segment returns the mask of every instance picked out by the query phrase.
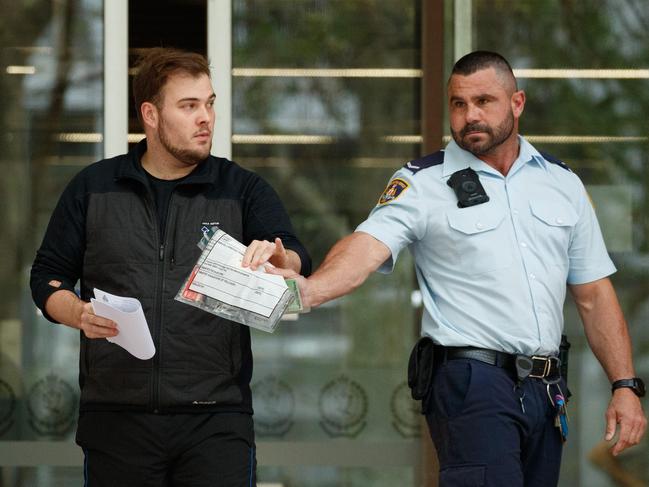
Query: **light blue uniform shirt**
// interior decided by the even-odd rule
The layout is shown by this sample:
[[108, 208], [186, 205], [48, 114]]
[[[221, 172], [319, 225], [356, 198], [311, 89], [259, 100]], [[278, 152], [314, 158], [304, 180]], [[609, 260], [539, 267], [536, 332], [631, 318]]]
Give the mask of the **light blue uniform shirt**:
[[[563, 308], [567, 284], [580, 284], [594, 281], [614, 273], [616, 269], [608, 255], [591, 202], [580, 179], [560, 164], [549, 162], [521, 136], [519, 156], [506, 177], [452, 141], [444, 152], [411, 162], [395, 173], [379, 203], [356, 231], [368, 233], [389, 247], [392, 256], [378, 270], [385, 273], [391, 272], [401, 250], [408, 246], [413, 254], [424, 306], [422, 334], [430, 336], [437, 343], [448, 346], [472, 346], [514, 353], [552, 355], [557, 353], [563, 328]], [[490, 201], [467, 208], [458, 208], [456, 195], [446, 182], [452, 174], [469, 166], [476, 171]]]

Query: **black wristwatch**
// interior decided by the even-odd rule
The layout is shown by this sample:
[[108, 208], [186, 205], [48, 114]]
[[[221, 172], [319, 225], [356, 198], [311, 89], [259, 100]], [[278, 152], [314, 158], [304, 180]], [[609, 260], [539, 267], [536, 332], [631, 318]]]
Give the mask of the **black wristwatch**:
[[636, 378], [625, 379], [621, 379], [613, 382], [611, 388], [613, 393], [616, 389], [623, 388], [628, 388], [632, 389], [635, 394], [640, 397], [645, 396], [646, 391], [644, 382], [641, 378], [635, 377]]

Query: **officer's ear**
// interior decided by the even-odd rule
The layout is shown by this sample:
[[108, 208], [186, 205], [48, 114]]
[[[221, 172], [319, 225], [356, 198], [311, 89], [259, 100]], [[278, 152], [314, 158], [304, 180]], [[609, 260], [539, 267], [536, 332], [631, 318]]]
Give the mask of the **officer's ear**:
[[150, 102], [145, 102], [141, 104], [140, 110], [141, 112], [141, 116], [144, 126], [153, 129], [157, 129], [158, 126], [159, 116], [158, 108], [154, 104]]
[[513, 93], [511, 97], [511, 104], [512, 110], [514, 117], [518, 119], [522, 115], [524, 108], [526, 97], [524, 90], [518, 90]]

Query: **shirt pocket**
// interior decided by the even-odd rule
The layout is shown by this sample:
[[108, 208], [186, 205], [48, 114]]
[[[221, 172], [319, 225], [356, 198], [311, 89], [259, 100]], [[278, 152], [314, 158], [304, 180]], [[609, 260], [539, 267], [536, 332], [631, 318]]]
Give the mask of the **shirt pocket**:
[[567, 202], [545, 199], [530, 200], [530, 210], [533, 217], [534, 237], [540, 252], [543, 252], [545, 262], [567, 267], [569, 263], [568, 253], [572, 232], [578, 220], [578, 215], [571, 205]]
[[450, 236], [449, 244], [455, 247], [460, 258], [459, 272], [467, 274], [480, 274], [505, 268], [510, 266], [512, 262], [511, 238], [508, 227], [504, 224], [505, 212], [495, 205], [479, 205], [471, 207], [452, 210], [447, 214]]

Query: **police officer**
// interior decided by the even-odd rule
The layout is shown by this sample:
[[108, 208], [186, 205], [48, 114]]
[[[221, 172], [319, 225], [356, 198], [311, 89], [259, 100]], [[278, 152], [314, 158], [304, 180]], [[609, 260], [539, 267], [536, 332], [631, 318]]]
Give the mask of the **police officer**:
[[[517, 132], [526, 94], [519, 90], [510, 65], [500, 54], [478, 50], [461, 58], [455, 65], [448, 83], [449, 118], [453, 139], [444, 150], [411, 162], [395, 173], [367, 220], [332, 248], [322, 265], [309, 279], [297, 278], [307, 305], [314, 306], [354, 290], [374, 271], [390, 272], [401, 250], [410, 247], [424, 301], [422, 336], [434, 346], [419, 345], [414, 358], [422, 362], [433, 353], [432, 385], [424, 392], [423, 408], [440, 461], [440, 486], [551, 486], [558, 482], [562, 445], [566, 436], [565, 407], [567, 388], [557, 359], [563, 326], [562, 311], [567, 285], [576, 303], [589, 343], [614, 387], [607, 413], [605, 438], [611, 441], [617, 428], [620, 435], [612, 450], [614, 455], [640, 441], [647, 424], [638, 396], [644, 394], [642, 381], [635, 377], [629, 334], [609, 276], [616, 270], [607, 253], [593, 208], [582, 182], [564, 164], [538, 151]], [[431, 370], [419, 370], [419, 376], [431, 376]], [[296, 273], [283, 271], [285, 277]]]

